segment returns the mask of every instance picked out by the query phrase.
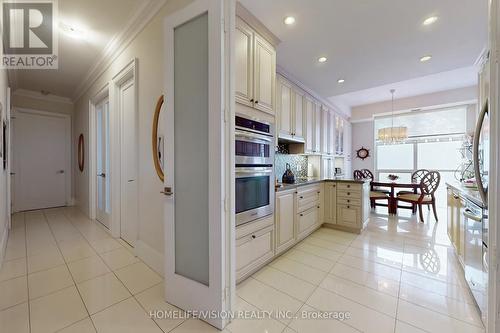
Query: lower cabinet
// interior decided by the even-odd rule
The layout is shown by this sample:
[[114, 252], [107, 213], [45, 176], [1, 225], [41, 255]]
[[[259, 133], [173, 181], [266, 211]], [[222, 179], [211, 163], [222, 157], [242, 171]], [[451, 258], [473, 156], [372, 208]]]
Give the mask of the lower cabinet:
[[447, 187], [447, 229], [449, 238], [456, 250], [460, 263], [464, 266], [465, 242], [465, 221], [462, 214], [463, 206], [462, 200], [458, 193], [453, 190], [454, 189]]
[[275, 225], [276, 235], [276, 253], [279, 254], [295, 244], [295, 202], [296, 192], [294, 188], [293, 190], [285, 191], [276, 194], [276, 221]]
[[322, 222], [321, 216], [322, 196], [321, 187], [320, 183], [315, 185], [299, 187], [297, 190], [297, 218], [296, 216], [297, 224], [297, 230], [296, 241], [301, 240], [306, 237], [321, 226]]
[[353, 228], [356, 228], [361, 220], [361, 206], [352, 206], [344, 204], [338, 204], [337, 207], [337, 225]]
[[268, 261], [274, 257], [274, 216], [270, 216], [254, 222], [241, 226], [236, 229], [236, 277], [237, 283], [243, 280], [257, 270]]
[[332, 182], [325, 183], [324, 206], [324, 220], [325, 224], [330, 225], [336, 225], [337, 215], [337, 187], [336, 183]]

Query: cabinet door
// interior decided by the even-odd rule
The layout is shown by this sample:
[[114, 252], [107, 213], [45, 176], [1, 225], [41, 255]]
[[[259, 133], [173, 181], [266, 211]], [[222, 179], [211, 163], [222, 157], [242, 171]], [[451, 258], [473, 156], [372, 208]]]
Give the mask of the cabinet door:
[[321, 107], [321, 124], [320, 122], [321, 130], [321, 153], [323, 154], [327, 154], [328, 152], [328, 142], [329, 124], [328, 120], [329, 116], [329, 110], [324, 107]]
[[316, 153], [320, 153], [321, 151], [321, 131], [322, 127], [321, 124], [322, 120], [322, 116], [321, 105], [319, 104], [314, 104], [314, 127], [313, 125], [314, 135], [313, 152]]
[[292, 125], [292, 95], [291, 86], [286, 82], [281, 79], [277, 79], [277, 106], [279, 121], [279, 131], [280, 137], [290, 138], [293, 134]]
[[354, 206], [342, 204], [337, 205], [337, 219], [336, 224], [352, 228], [359, 228], [361, 225], [361, 208], [358, 206]]
[[304, 97], [302, 93], [296, 90], [293, 90], [293, 102], [294, 100], [293, 109], [293, 126], [292, 126], [295, 138], [297, 139], [304, 140], [304, 112], [303, 101]]
[[332, 224], [336, 224], [336, 209], [337, 203], [336, 184], [334, 183], [326, 183], [325, 188], [325, 203], [324, 207], [325, 223]]
[[255, 97], [254, 106], [255, 108], [268, 113], [274, 114], [274, 101], [273, 97], [275, 92], [276, 54], [274, 48], [259, 36], [255, 33], [254, 38], [255, 57], [254, 86], [254, 99]]
[[334, 155], [335, 151], [335, 116], [334, 114], [330, 112], [328, 116], [328, 122], [329, 126], [328, 127], [329, 131], [328, 132], [328, 143], [327, 154], [330, 155]]
[[338, 131], [339, 137], [339, 154], [342, 155], [344, 154], [344, 121], [343, 119], [339, 117], [339, 127]]
[[235, 36], [235, 68], [236, 72], [235, 77], [235, 97], [237, 102], [244, 105], [253, 106], [253, 77], [254, 73], [253, 68], [253, 31], [242, 20], [238, 18], [236, 23]]
[[314, 106], [313, 101], [306, 97], [304, 100], [305, 102], [305, 120], [306, 124], [305, 129], [306, 133], [305, 134], [305, 152], [309, 153], [313, 152], [314, 144]]
[[295, 216], [294, 211], [295, 196], [295, 192], [291, 192], [284, 194], [280, 194], [276, 196], [276, 216], [277, 252], [284, 250], [290, 246], [295, 242], [294, 225], [294, 220]]

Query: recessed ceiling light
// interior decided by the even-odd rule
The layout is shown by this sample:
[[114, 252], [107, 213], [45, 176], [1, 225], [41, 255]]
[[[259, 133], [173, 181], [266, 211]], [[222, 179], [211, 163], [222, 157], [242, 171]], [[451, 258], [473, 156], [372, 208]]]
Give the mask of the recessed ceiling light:
[[339, 79], [337, 82], [340, 84], [344, 83], [345, 81], [345, 79]]
[[85, 36], [85, 34], [83, 30], [77, 27], [76, 26], [61, 22], [60, 25], [60, 29], [67, 35], [73, 38], [78, 39], [83, 39]]
[[425, 56], [424, 56], [420, 58], [420, 62], [426, 62], [430, 60], [431, 60], [432, 56], [431, 55], [427, 55]]
[[428, 25], [432, 25], [434, 23], [438, 20], [438, 17], [436, 16], [432, 16], [428, 18], [423, 21], [423, 25], [428, 26]]
[[286, 18], [285, 16], [284, 22], [286, 25], [290, 25], [294, 24], [296, 20], [295, 17], [291, 16], [287, 16]]
[[320, 57], [319, 59], [318, 57], [318, 62], [323, 63], [327, 61], [327, 58], [325, 57]]

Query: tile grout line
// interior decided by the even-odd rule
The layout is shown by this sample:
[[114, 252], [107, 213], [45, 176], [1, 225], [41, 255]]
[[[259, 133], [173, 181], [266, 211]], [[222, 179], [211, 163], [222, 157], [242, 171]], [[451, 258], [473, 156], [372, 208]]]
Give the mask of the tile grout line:
[[[79, 289], [66, 261], [65, 262], [66, 268], [72, 280], [74, 285], [73, 285], [77, 292], [84, 307], [86, 312], [87, 312], [89, 319], [90, 317], [90, 313], [84, 301]], [[59, 248], [60, 253], [64, 261], [64, 256], [57, 240], [51, 226], [45, 213], [45, 211], [43, 211], [43, 215], [46, 221], [53, 238], [56, 242], [58, 250]], [[97, 332], [97, 329], [94, 324], [92, 320], [91, 321], [95, 331]], [[67, 326], [68, 327], [78, 322], [80, 321], [76, 322], [74, 322]], [[63, 327], [61, 330], [64, 329]]]
[[[96, 315], [96, 314], [105, 310], [115, 305], [123, 302], [130, 299], [132, 297], [142, 310], [143, 309], [145, 315], [148, 316], [148, 312], [147, 311], [137, 299], [133, 293], [124, 283], [118, 276], [114, 270], [107, 264], [101, 256], [101, 254], [96, 251], [97, 254], [104, 263], [110, 270], [110, 271], [125, 289], [129, 292], [131, 296], [125, 299], [111, 305], [95, 313], [94, 313], [91, 317], [89, 312], [89, 315], [90, 319], [93, 325], [97, 332], [97, 329], [93, 320], [92, 316]], [[164, 332], [158, 324], [154, 319], [148, 317], [148, 319], [152, 321], [160, 330], [160, 331]], [[139, 261], [123, 267], [117, 269], [121, 269], [143, 261], [140, 258], [136, 257], [140, 260]], [[89, 244], [90, 247], [91, 245], [87, 238], [82, 233], [82, 235]], [[72, 223], [70, 218], [65, 214], [64, 214], [68, 219], [71, 223]], [[138, 292], [138, 294], [143, 292], [150, 288], [145, 289], [145, 290]], [[183, 321], [179, 326], [180, 325], [185, 322]], [[80, 229], [78, 231], [81, 233]], [[150, 267], [146, 265], [148, 268]], [[82, 303], [83, 301], [83, 297], [82, 299]], [[164, 278], [163, 281], [161, 282], [164, 282]], [[154, 287], [153, 285], [151, 288]], [[90, 218], [89, 221], [91, 221]], [[176, 328], [178, 327], [177, 325]]]
[[31, 308], [29, 291], [28, 272], [28, 259], [27, 255], [28, 255], [27, 243], [28, 241], [27, 236], [27, 232], [26, 217], [24, 212], [22, 213], [24, 228], [25, 242], [26, 256], [25, 263], [26, 269], [26, 273], [25, 277], [26, 277], [27, 298], [28, 316], [28, 320], [29, 332], [33, 331], [32, 330], [31, 325]]

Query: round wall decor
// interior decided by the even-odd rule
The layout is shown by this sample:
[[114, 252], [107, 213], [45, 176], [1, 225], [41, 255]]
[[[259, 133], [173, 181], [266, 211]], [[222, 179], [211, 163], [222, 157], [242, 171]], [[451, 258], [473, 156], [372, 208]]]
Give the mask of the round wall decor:
[[83, 134], [80, 134], [78, 141], [78, 164], [80, 172], [83, 172], [84, 170], [85, 155], [84, 138]]
[[370, 154], [369, 150], [363, 147], [362, 147], [358, 150], [357, 151], [357, 157], [363, 160], [369, 157], [370, 155]]
[[152, 147], [153, 159], [156, 172], [158, 176], [163, 183], [164, 179], [164, 174], [162, 164], [162, 157], [163, 151], [160, 151], [159, 146], [162, 146], [161, 142], [159, 142], [158, 137], [158, 128], [159, 118], [164, 100], [163, 94], [158, 100], [156, 106], [153, 120], [152, 137]]

